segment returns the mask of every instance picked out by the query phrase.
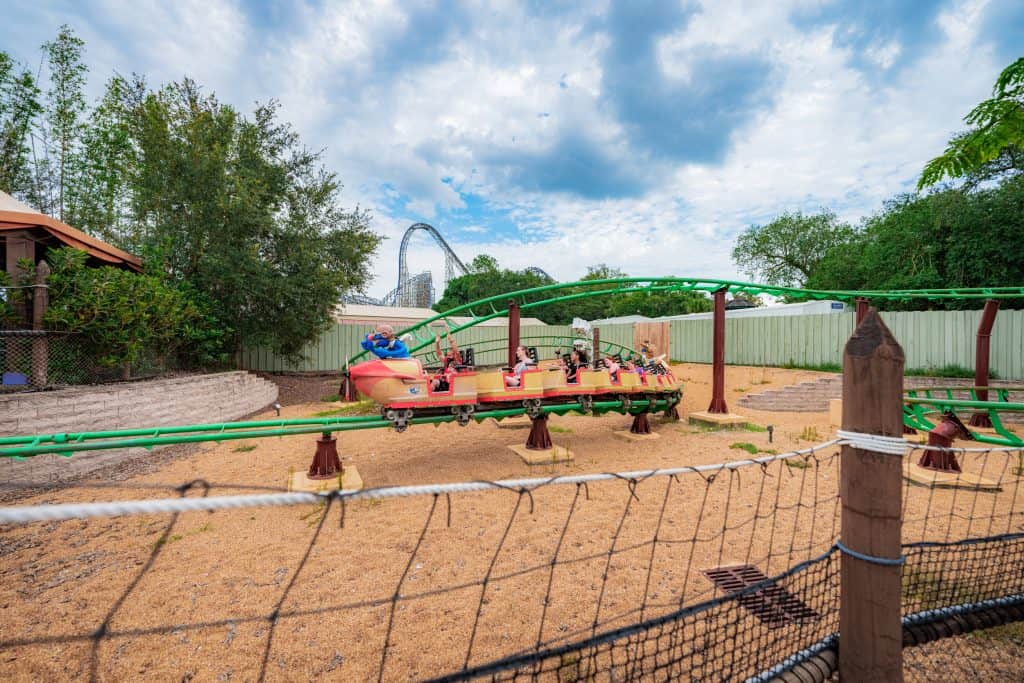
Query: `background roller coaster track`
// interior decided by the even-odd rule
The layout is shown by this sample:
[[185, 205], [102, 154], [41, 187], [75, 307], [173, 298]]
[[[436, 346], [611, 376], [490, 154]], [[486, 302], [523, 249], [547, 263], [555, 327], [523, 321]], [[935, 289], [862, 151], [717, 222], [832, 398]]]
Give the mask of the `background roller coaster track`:
[[[176, 444], [274, 437], [391, 427], [391, 422], [379, 415], [370, 416], [307, 418], [192, 425], [28, 436], [0, 437], [0, 457], [13, 457], [18, 459], [45, 454], [72, 455], [76, 452], [121, 448], [148, 448]], [[670, 409], [675, 403], [669, 400], [636, 398], [630, 401], [629, 408], [625, 408], [622, 401], [593, 401], [591, 412], [595, 415], [611, 412], [634, 415], [647, 411], [656, 412]], [[471, 416], [478, 423], [490, 418], [501, 419], [527, 414], [525, 406], [477, 412]], [[584, 407], [577, 402], [539, 406], [539, 413], [562, 415], [571, 412], [586, 413]], [[411, 417], [409, 424], [437, 424], [456, 421], [457, 415]]]
[[[434, 343], [437, 336], [431, 325], [443, 322], [453, 334], [494, 318], [507, 316], [509, 303], [513, 301], [524, 311], [547, 305], [594, 297], [638, 293], [669, 292], [700, 292], [713, 293], [721, 290], [752, 295], [766, 294], [797, 299], [854, 301], [859, 298], [885, 301], [995, 299], [1024, 298], [1024, 287], [1005, 287], [899, 290], [884, 291], [878, 290], [849, 291], [845, 290], [814, 290], [764, 285], [717, 279], [669, 277], [656, 278], [626, 277], [553, 284], [493, 296], [456, 307], [399, 331], [398, 335], [412, 335], [416, 342], [409, 347], [412, 354]], [[367, 356], [368, 351], [361, 351], [347, 360], [346, 365], [354, 364]], [[451, 319], [455, 316], [470, 317], [469, 321], [460, 324]]]
[[[911, 428], [926, 432], [935, 428], [936, 424], [928, 417], [953, 412], [986, 413], [991, 421], [995, 435], [969, 429], [974, 440], [984, 443], [1008, 446], [1024, 446], [1024, 438], [1006, 428], [1000, 416], [1001, 412], [1024, 412], [1024, 402], [1010, 401], [1010, 393], [1024, 393], [1024, 386], [1000, 387], [953, 387], [932, 387], [906, 390], [904, 400], [904, 424]], [[979, 400], [978, 393], [984, 391], [994, 395], [996, 400]], [[955, 398], [956, 393], [968, 393], [970, 399]]]

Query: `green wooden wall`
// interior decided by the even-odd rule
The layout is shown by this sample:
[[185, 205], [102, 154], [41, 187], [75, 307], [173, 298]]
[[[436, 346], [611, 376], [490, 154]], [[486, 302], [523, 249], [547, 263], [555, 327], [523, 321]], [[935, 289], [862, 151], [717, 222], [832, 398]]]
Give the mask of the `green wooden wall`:
[[[726, 361], [731, 364], [764, 365], [840, 363], [843, 346], [853, 330], [854, 313], [726, 319]], [[882, 317], [905, 350], [908, 368], [939, 367], [954, 364], [974, 368], [974, 338], [981, 315], [979, 311], [882, 313]], [[238, 360], [243, 369], [267, 371], [325, 372], [339, 370], [348, 358], [359, 350], [359, 343], [368, 330], [368, 326], [335, 324], [318, 341], [304, 348], [304, 360], [293, 364], [263, 349], [247, 349]], [[1006, 311], [998, 313], [992, 336], [991, 368], [1003, 379], [1024, 380], [1024, 311]], [[711, 363], [712, 320], [683, 320], [670, 323], [671, 355], [674, 360]], [[498, 365], [505, 361], [508, 353], [498, 342], [507, 338], [506, 326], [470, 328], [456, 335], [460, 346], [476, 348], [478, 365]], [[566, 326], [524, 326], [520, 333], [527, 345], [541, 345], [537, 337], [571, 337], [571, 330]], [[601, 340], [633, 347], [633, 325], [601, 326]], [[541, 350], [542, 357], [548, 355], [549, 350]]]

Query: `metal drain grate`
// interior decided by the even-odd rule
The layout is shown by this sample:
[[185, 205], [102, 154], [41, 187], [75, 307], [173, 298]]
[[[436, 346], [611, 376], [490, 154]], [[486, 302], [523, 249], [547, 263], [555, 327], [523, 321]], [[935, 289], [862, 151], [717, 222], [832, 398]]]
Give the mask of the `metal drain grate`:
[[736, 601], [768, 625], [778, 625], [790, 622], [800, 622], [817, 619], [820, 615], [786, 590], [773, 582], [769, 582], [768, 577], [751, 564], [708, 569], [703, 571], [704, 575], [728, 595], [739, 593], [750, 586], [766, 582], [760, 589], [741, 595]]

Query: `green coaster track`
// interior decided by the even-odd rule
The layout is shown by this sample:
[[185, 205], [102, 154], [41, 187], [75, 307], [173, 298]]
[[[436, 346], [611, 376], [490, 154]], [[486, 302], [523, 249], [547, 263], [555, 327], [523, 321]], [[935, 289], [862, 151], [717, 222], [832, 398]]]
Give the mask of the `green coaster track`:
[[[336, 432], [367, 429], [390, 428], [392, 423], [379, 415], [288, 419], [146, 428], [43, 435], [0, 437], [0, 456], [18, 459], [45, 454], [72, 456], [75, 452], [122, 448], [145, 448], [186, 443], [210, 442]], [[626, 409], [621, 401], [594, 401], [589, 408], [594, 415], [616, 412], [629, 415], [670, 410], [676, 402], [666, 400], [634, 399]], [[500, 420], [526, 414], [526, 408], [516, 407], [474, 413], [472, 419], [479, 423], [489, 418]], [[588, 408], [576, 403], [540, 406], [539, 413], [561, 415], [571, 412], [586, 414]], [[410, 424], [440, 424], [457, 420], [455, 415], [412, 417]]]
[[[994, 434], [973, 429], [969, 430], [974, 440], [978, 442], [1003, 446], [1024, 447], [1024, 438], [1006, 427], [1000, 413], [1008, 412], [1019, 413], [1024, 412], [1024, 402], [1010, 400], [1010, 394], [1015, 393], [1024, 397], [1024, 386], [1006, 387], [935, 387], [906, 390], [904, 400], [903, 419], [906, 426], [921, 431], [929, 431], [936, 426], [935, 417], [950, 413], [965, 417], [975, 413], [986, 413], [991, 421]], [[995, 396], [995, 400], [979, 400], [978, 391], [985, 391]], [[957, 398], [965, 394], [971, 398]]]
[[[764, 285], [721, 279], [669, 277], [656, 278], [625, 277], [552, 284], [493, 296], [456, 307], [398, 331], [398, 336], [411, 335], [414, 340], [409, 351], [414, 354], [433, 344], [437, 337], [432, 325], [444, 323], [453, 334], [492, 319], [507, 316], [510, 302], [514, 301], [522, 311], [526, 311], [547, 305], [597, 297], [639, 293], [696, 292], [714, 293], [722, 290], [756, 296], [761, 294], [807, 300], [821, 300], [832, 299], [850, 302], [860, 298], [871, 300], [905, 302], [913, 300], [940, 301], [944, 300], [997, 299], [1024, 298], [1024, 287], [1008, 287], [847, 291], [843, 290], [814, 290]], [[361, 351], [346, 360], [346, 367], [367, 357], [368, 351]], [[454, 317], [470, 317], [468, 321], [461, 323], [455, 322]]]

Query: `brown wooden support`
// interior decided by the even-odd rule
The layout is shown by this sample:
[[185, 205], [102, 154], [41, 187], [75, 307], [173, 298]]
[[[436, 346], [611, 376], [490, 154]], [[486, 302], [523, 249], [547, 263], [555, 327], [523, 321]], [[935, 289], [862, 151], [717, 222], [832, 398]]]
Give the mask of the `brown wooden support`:
[[309, 479], [328, 479], [336, 477], [344, 471], [337, 450], [336, 438], [329, 433], [324, 433], [321, 438], [317, 440], [316, 452], [307, 474]]
[[526, 444], [526, 448], [532, 450], [547, 450], [552, 448], [553, 444], [548, 427], [548, 414], [544, 413], [536, 417], [531, 417], [531, 429]]
[[[990, 337], [999, 308], [1000, 304], [998, 300], [988, 299], [985, 304], [977, 332], [976, 341], [975, 386], [982, 387], [987, 387], [989, 383]], [[989, 415], [987, 411], [974, 413], [968, 422], [972, 426], [989, 428], [993, 426]], [[977, 390], [977, 401], [988, 401], [988, 390]]]
[[652, 433], [648, 416], [648, 410], [635, 415], [631, 426], [629, 430], [629, 433], [646, 435]]
[[[39, 331], [44, 330], [44, 319], [49, 303], [49, 294], [47, 282], [51, 269], [45, 260], [40, 260], [36, 267], [35, 282], [36, 287], [33, 288], [32, 303], [33, 312], [32, 319], [32, 329]], [[31, 381], [34, 386], [40, 388], [47, 386], [48, 382], [49, 338], [44, 337], [32, 337], [32, 376]]]
[[514, 300], [510, 300], [508, 306], [508, 367], [513, 369], [518, 362], [516, 351], [520, 343], [520, 309], [518, 303]]
[[713, 377], [712, 398], [708, 409], [709, 413], [725, 414], [729, 412], [724, 398], [725, 394], [725, 302], [726, 288], [722, 288], [713, 293], [714, 302], [713, 323]]
[[[841, 560], [839, 669], [841, 681], [902, 681], [901, 567], [862, 560], [844, 553]], [[847, 431], [896, 437], [902, 436], [902, 391], [905, 354], [875, 310], [871, 309], [845, 346], [843, 381], [843, 429]], [[901, 556], [902, 458], [843, 445], [841, 459], [842, 543], [849, 549], [871, 557], [895, 559]]]
[[[943, 448], [952, 448], [956, 438], [972, 439], [971, 433], [955, 414], [951, 412], [943, 415], [940, 423], [928, 433], [927, 445]], [[943, 472], [958, 473], [962, 471], [954, 452], [945, 451], [925, 450], [918, 462], [919, 467]]]
[[600, 356], [600, 332], [599, 328], [595, 327], [593, 329], [593, 345], [591, 362], [592, 366], [595, 370], [603, 367], [603, 362]]
[[859, 326], [866, 316], [869, 309], [868, 300], [864, 297], [856, 297], [856, 321], [855, 326]]

